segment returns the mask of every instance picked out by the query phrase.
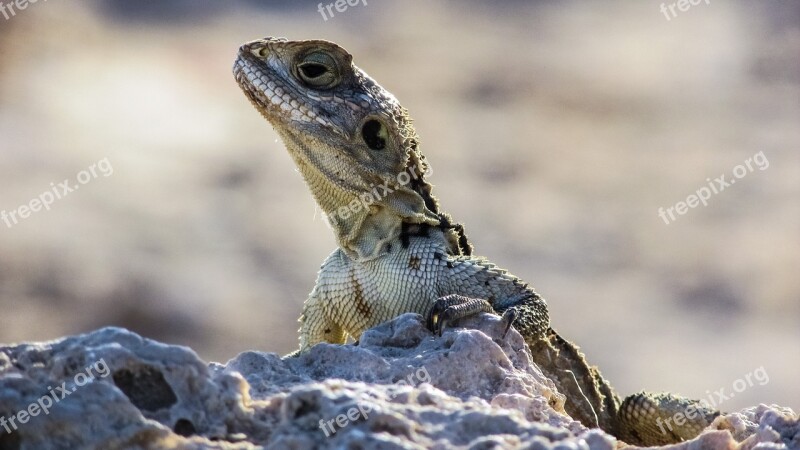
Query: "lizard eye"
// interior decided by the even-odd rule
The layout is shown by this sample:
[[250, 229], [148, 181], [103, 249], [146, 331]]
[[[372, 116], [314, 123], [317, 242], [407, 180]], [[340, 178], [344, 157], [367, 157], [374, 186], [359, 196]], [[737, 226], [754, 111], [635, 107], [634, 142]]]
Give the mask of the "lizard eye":
[[385, 148], [388, 137], [388, 131], [384, 124], [374, 119], [367, 120], [362, 127], [361, 133], [364, 141], [371, 150], [381, 150]]
[[297, 65], [297, 75], [300, 80], [309, 87], [320, 89], [328, 89], [334, 87], [340, 80], [338, 69], [335, 59], [329, 54], [320, 52], [315, 52], [304, 56]]

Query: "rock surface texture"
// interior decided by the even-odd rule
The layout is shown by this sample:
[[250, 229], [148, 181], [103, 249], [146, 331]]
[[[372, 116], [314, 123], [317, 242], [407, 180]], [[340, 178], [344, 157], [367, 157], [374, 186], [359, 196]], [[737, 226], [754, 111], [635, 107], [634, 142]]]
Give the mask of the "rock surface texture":
[[[427, 331], [419, 315], [406, 314], [366, 332], [357, 345], [319, 345], [300, 357], [282, 359], [273, 353], [244, 352], [226, 364], [204, 363], [191, 349], [150, 341], [123, 329], [109, 328], [56, 341], [0, 347], [0, 450], [57, 449], [303, 449], [320, 448], [377, 449], [432, 448], [612, 449], [621, 444], [603, 431], [587, 429], [563, 413], [564, 398], [532, 362], [521, 336], [513, 330], [502, 340], [503, 323], [493, 315], [476, 316], [436, 339]], [[796, 414], [785, 408], [762, 405], [719, 417], [699, 438], [669, 448], [678, 449], [800, 449], [800, 423]]]

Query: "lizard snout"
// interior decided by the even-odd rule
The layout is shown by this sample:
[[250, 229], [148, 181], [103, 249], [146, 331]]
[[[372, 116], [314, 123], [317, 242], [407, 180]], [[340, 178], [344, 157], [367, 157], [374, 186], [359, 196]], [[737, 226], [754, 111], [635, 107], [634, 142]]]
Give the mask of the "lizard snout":
[[239, 56], [248, 55], [248, 54], [259, 58], [264, 58], [269, 52], [266, 42], [262, 40], [251, 41], [240, 46], [239, 51]]

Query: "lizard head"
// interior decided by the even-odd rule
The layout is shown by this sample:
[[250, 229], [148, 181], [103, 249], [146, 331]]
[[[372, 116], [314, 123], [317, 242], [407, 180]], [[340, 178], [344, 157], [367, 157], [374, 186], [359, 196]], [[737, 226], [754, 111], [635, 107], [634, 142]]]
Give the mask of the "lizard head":
[[393, 96], [352, 63], [352, 56], [336, 44], [321, 40], [289, 41], [278, 38], [265, 38], [241, 45], [233, 70], [237, 82], [256, 109], [273, 125], [334, 230], [340, 247], [351, 257], [366, 261], [388, 252], [387, 244], [401, 233], [402, 224], [416, 224], [424, 226], [441, 226], [445, 216], [439, 213], [436, 199], [430, 194], [431, 186], [423, 179], [430, 169], [418, 147], [418, 138], [406, 111]]

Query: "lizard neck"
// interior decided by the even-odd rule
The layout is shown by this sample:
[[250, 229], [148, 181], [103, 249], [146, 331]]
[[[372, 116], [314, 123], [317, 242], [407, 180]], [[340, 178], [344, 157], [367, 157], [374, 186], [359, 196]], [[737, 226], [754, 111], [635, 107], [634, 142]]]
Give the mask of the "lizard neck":
[[[327, 222], [333, 230], [339, 246], [347, 256], [356, 261], [369, 261], [387, 254], [393, 242], [400, 238], [406, 224], [433, 227], [441, 226], [442, 222], [435, 199], [431, 202], [420, 194], [426, 192], [429, 197], [430, 186], [424, 180], [424, 170], [412, 164], [396, 176], [375, 176], [372, 182], [363, 181], [367, 177], [347, 177], [339, 183], [333, 181], [336, 177], [319, 169], [321, 165], [307, 162], [300, 151], [290, 151], [300, 172], [310, 189], [313, 196], [324, 213]], [[426, 191], [421, 190], [423, 185], [428, 187]], [[434, 206], [433, 212], [428, 206]]]
[[[289, 151], [318, 204], [324, 212], [327, 222], [333, 230], [339, 246], [348, 257], [355, 261], [365, 262], [387, 255], [398, 238], [406, 247], [410, 236], [437, 237], [444, 240], [452, 255], [471, 255], [472, 247], [465, 234], [463, 226], [454, 222], [449, 215], [440, 211], [438, 201], [432, 194], [432, 185], [425, 180], [425, 176], [430, 174], [429, 167], [419, 153], [413, 152], [407, 161], [406, 170], [388, 179], [377, 178], [375, 183], [344, 184], [332, 183], [332, 176], [319, 170], [318, 165], [308, 163], [302, 156], [302, 152]], [[439, 229], [441, 233], [428, 233], [433, 229]]]

